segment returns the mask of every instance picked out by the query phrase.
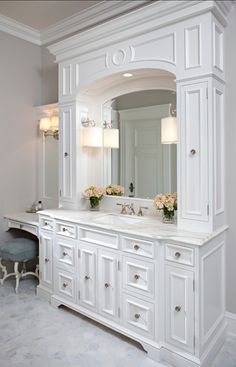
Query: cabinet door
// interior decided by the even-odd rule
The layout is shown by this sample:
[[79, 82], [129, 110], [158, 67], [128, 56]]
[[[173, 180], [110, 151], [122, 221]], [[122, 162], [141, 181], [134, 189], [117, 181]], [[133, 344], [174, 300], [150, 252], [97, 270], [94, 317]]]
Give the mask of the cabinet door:
[[59, 176], [60, 186], [60, 201], [63, 205], [63, 202], [73, 202], [74, 198], [74, 158], [74, 147], [75, 143], [73, 140], [74, 136], [75, 116], [74, 109], [73, 105], [63, 105], [60, 109], [60, 136], [59, 140], [60, 148], [59, 150], [60, 154], [60, 162], [59, 166], [60, 170]]
[[119, 316], [119, 302], [118, 298], [119, 288], [119, 255], [114, 253], [110, 251], [103, 250], [99, 250], [98, 264], [99, 294], [99, 312], [104, 316], [108, 317], [108, 318], [117, 320]]
[[180, 132], [180, 157], [179, 161], [181, 170], [180, 175], [180, 189], [182, 193], [180, 197], [181, 203], [180, 202], [181, 218], [188, 219], [204, 222], [208, 221], [208, 207], [209, 203], [208, 192], [208, 120], [207, 94], [208, 88], [207, 82], [188, 85], [180, 86], [180, 108], [179, 112]]
[[194, 304], [193, 281], [193, 272], [170, 266], [166, 266], [166, 282], [165, 286], [166, 292], [166, 305], [165, 309], [166, 311], [166, 341], [171, 344], [181, 349], [191, 353], [194, 353]]
[[53, 275], [53, 266], [52, 262], [53, 258], [53, 239], [51, 235], [44, 234], [40, 234], [40, 255], [39, 259], [40, 273], [40, 283], [45, 287], [52, 289]]
[[81, 305], [94, 309], [96, 308], [96, 265], [97, 251], [95, 247], [86, 244], [84, 245], [80, 245], [80, 250], [79, 273], [80, 295], [80, 301]]

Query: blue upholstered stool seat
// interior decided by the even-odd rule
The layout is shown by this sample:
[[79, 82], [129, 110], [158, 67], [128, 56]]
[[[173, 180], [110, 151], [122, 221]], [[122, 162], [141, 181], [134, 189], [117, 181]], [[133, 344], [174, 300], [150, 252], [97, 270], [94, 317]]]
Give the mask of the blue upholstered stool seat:
[[27, 261], [33, 259], [38, 256], [38, 242], [27, 238], [16, 238], [9, 241], [7, 241], [2, 244], [0, 244], [0, 257], [4, 260], [16, 262], [15, 261], [21, 262], [22, 261]]
[[[18, 291], [19, 284], [19, 280], [24, 277], [28, 275], [32, 275], [39, 278], [38, 266], [37, 264], [35, 272], [27, 272], [25, 264], [26, 262], [35, 258], [38, 256], [38, 241], [29, 239], [21, 238], [17, 238], [10, 240], [0, 244], [0, 268], [4, 276], [0, 280], [0, 285], [3, 285], [4, 281], [11, 276], [15, 276], [16, 281], [16, 285], [15, 290]], [[3, 265], [2, 261], [9, 261], [14, 262], [14, 272], [8, 273], [5, 265]], [[23, 261], [23, 267], [20, 273], [18, 269], [18, 265]]]

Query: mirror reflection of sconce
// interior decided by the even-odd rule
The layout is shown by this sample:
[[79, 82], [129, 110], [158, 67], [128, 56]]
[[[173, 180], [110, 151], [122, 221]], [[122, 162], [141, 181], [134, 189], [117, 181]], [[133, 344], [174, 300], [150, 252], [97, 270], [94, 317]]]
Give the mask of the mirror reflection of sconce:
[[49, 136], [53, 136], [54, 138], [58, 140], [59, 138], [59, 120], [58, 116], [54, 115], [55, 116], [48, 117], [44, 117], [40, 119], [40, 130], [43, 131], [45, 137]]
[[82, 120], [81, 118], [81, 123], [84, 128], [83, 131], [83, 146], [86, 147], [102, 147], [103, 145], [103, 131], [102, 127], [97, 127], [94, 120], [92, 120], [88, 118], [83, 118]]
[[170, 110], [169, 112], [170, 116], [165, 118], [162, 118], [161, 121], [161, 143], [164, 144], [176, 144], [177, 142], [177, 125], [176, 112], [176, 108], [175, 110], [171, 104], [170, 106]]
[[119, 147], [119, 129], [113, 128], [112, 127], [112, 123], [107, 123], [105, 120], [103, 124], [104, 128], [103, 133], [103, 138], [104, 146], [105, 148], [109, 148], [118, 149]]

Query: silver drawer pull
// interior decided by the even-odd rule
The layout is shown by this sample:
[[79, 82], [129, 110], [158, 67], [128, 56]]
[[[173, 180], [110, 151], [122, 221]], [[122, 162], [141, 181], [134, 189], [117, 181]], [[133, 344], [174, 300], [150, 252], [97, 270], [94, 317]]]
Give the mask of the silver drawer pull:
[[64, 282], [63, 285], [64, 289], [65, 288], [69, 285], [68, 284]]
[[111, 286], [109, 283], [105, 283], [104, 285], [106, 289], [107, 288]]
[[44, 260], [46, 264], [47, 263], [50, 261], [49, 258], [46, 257]]
[[21, 223], [19, 227], [20, 227], [21, 230], [23, 227], [23, 225]]
[[140, 246], [136, 244], [135, 243], [133, 247], [135, 251], [136, 249], [136, 251], [139, 250]]
[[175, 310], [176, 312], [180, 312], [181, 310], [181, 306], [177, 305], [179, 306], [175, 306]]
[[85, 275], [84, 279], [87, 280], [91, 279], [90, 276], [86, 275]]
[[63, 226], [62, 231], [65, 232], [66, 230], [65, 226], [64, 228]]
[[181, 257], [181, 253], [180, 252], [176, 252], [175, 254], [175, 258], [177, 258], [177, 259]]
[[134, 317], [137, 321], [139, 319], [141, 315], [137, 313], [134, 315]]
[[46, 226], [50, 225], [49, 224], [49, 223], [45, 221], [44, 224]]
[[140, 275], [136, 274], [134, 276], [135, 280], [138, 280], [140, 277]]
[[68, 255], [68, 253], [64, 251], [63, 250], [63, 255], [64, 257]]
[[196, 154], [196, 150], [195, 149], [191, 149], [190, 151], [191, 155], [195, 155]]

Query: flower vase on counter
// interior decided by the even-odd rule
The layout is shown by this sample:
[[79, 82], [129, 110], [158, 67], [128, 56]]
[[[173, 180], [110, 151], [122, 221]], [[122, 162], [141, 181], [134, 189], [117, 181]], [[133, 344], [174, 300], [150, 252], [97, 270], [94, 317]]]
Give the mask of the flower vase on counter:
[[99, 210], [99, 206], [100, 202], [103, 197], [104, 193], [104, 189], [102, 188], [98, 188], [94, 186], [91, 186], [85, 190], [84, 193], [84, 197], [90, 200], [90, 210], [95, 211]]
[[162, 220], [163, 223], [173, 224], [175, 220], [175, 210], [177, 210], [177, 193], [172, 193], [174, 194], [160, 194], [155, 197], [154, 201], [154, 205], [158, 210], [162, 210], [163, 211]]

